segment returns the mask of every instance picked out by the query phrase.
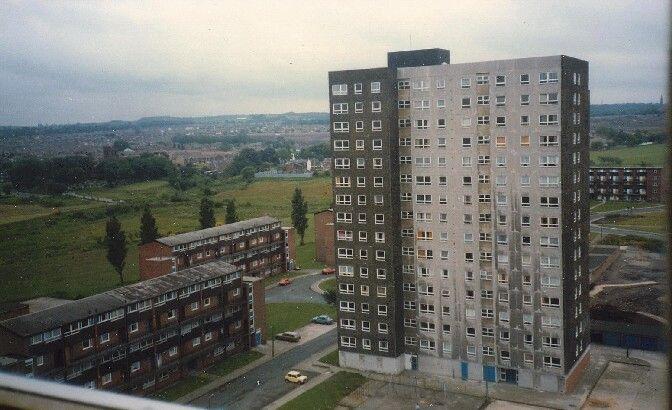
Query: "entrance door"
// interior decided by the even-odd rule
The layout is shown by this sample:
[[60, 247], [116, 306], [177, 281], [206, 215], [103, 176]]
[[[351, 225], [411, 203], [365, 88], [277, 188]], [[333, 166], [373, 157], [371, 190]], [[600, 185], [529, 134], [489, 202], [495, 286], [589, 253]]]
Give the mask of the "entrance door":
[[411, 355], [411, 369], [413, 370], [417, 370], [418, 368], [418, 359], [417, 355]]
[[468, 378], [468, 363], [466, 362], [461, 362], [461, 377], [463, 380], [467, 380]]
[[496, 368], [493, 366], [483, 366], [484, 381], [485, 380], [491, 382], [496, 382]]

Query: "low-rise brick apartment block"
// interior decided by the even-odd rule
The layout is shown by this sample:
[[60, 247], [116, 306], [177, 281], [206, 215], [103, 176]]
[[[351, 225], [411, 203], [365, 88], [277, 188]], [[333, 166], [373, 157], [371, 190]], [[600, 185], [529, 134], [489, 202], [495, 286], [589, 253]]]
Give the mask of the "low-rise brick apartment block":
[[589, 176], [590, 186], [590, 199], [605, 200], [638, 201], [661, 202], [663, 198], [663, 170], [659, 167], [591, 167]]
[[334, 242], [335, 238], [334, 225], [334, 216], [333, 209], [326, 209], [314, 213], [315, 247], [315, 260], [321, 262], [330, 267], [335, 267], [335, 253]]
[[278, 219], [267, 216], [160, 238], [151, 243], [139, 246], [139, 260], [140, 278], [149, 279], [215, 260], [225, 261], [241, 268], [243, 274], [247, 276], [264, 277], [286, 271], [286, 236]]
[[0, 354], [14, 363], [11, 369], [34, 377], [52, 379], [86, 387], [130, 392], [143, 395], [164, 387], [191, 371], [205, 367], [216, 361], [249, 349], [250, 343], [248, 328], [248, 288], [243, 285], [241, 269], [221, 261], [215, 261], [73, 301], [54, 307], [0, 322]]

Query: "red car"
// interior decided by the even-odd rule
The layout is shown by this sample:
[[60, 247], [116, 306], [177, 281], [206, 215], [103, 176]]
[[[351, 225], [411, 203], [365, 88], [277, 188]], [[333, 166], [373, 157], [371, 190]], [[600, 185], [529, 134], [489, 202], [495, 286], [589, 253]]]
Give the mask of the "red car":
[[330, 275], [335, 273], [335, 270], [336, 269], [327, 267], [328, 268], [325, 268], [321, 271], [322, 275]]
[[291, 280], [288, 278], [282, 278], [278, 283], [279, 286], [286, 286], [291, 284]]

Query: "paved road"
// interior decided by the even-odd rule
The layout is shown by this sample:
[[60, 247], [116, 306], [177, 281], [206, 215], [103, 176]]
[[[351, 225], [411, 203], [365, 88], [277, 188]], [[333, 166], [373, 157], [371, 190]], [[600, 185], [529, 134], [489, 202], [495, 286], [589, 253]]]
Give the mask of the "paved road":
[[[297, 386], [284, 381], [284, 376], [286, 372], [311, 356], [323, 350], [336, 343], [336, 328], [301, 346], [288, 351], [259, 366], [237, 379], [230, 382], [216, 390], [191, 402], [192, 405], [204, 408], [233, 409], [259, 409], [282, 397]], [[310, 377], [314, 377], [317, 373], [305, 372]], [[257, 380], [261, 382], [257, 387]]]
[[604, 235], [608, 235], [608, 234], [621, 236], [632, 235], [653, 239], [664, 239], [664, 235], [659, 233], [648, 232], [644, 231], [619, 228], [608, 226], [602, 226], [594, 224], [591, 224], [590, 227], [591, 232], [597, 233], [601, 233]]
[[302, 302], [325, 303], [323, 297], [310, 289], [311, 284], [325, 278], [316, 271], [316, 273], [305, 276], [294, 278], [292, 283], [287, 286], [278, 286], [266, 291], [266, 303], [289, 302]]

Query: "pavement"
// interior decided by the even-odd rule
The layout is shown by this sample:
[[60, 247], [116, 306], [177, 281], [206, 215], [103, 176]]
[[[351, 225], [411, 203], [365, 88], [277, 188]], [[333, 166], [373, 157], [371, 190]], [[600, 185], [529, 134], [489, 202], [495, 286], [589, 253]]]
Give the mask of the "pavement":
[[[438, 408], [459, 409], [510, 409], [545, 408], [558, 409], [581, 408], [585, 403], [590, 408], [607, 407], [629, 409], [664, 409], [667, 396], [666, 385], [666, 353], [630, 350], [628, 358], [624, 349], [592, 344], [590, 348], [591, 362], [573, 393], [548, 392], [528, 389], [505, 383], [488, 383], [488, 390], [484, 382], [466, 381], [445, 376], [432, 376], [406, 371], [399, 375], [385, 375], [360, 371], [371, 380], [342, 400], [340, 404], [348, 408], [365, 409], [387, 408], [402, 409], [428, 409]], [[488, 399], [485, 403], [486, 390]]]
[[320, 270], [310, 270], [308, 274], [306, 275], [293, 278], [291, 284], [286, 286], [275, 286], [267, 288], [265, 297], [266, 303], [293, 302], [306, 302], [326, 304], [323, 297], [318, 293], [311, 289], [311, 285], [323, 279], [320, 274]]
[[[299, 364], [324, 351], [334, 349], [336, 345], [336, 330], [334, 326], [324, 328], [327, 332], [318, 336], [311, 340], [307, 340], [301, 344], [294, 344], [293, 348], [281, 351], [280, 341], [276, 343], [276, 356], [241, 374], [227, 383], [208, 392], [193, 400], [189, 401], [190, 405], [206, 408], [233, 409], [259, 409], [272, 403], [299, 387], [284, 381], [284, 376], [287, 371], [297, 368]], [[301, 370], [311, 379], [319, 375], [316, 371]]]

